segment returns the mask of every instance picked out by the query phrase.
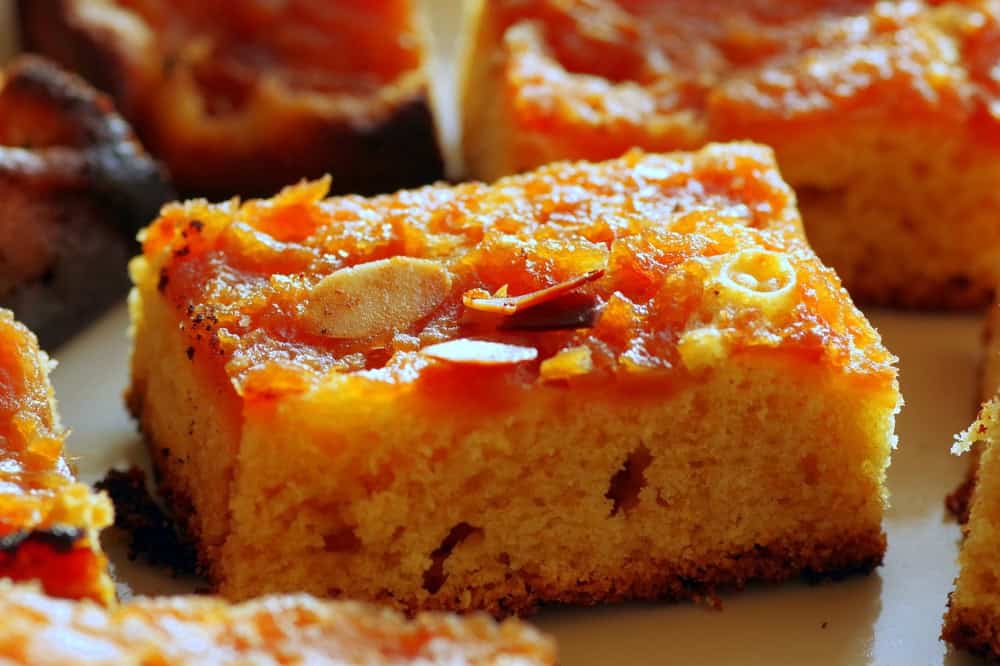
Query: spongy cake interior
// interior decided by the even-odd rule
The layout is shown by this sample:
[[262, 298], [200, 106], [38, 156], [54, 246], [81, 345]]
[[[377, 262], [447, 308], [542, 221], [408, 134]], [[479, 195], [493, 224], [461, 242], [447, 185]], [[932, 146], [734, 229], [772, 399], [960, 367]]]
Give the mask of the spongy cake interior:
[[977, 443], [981, 447], [978, 459], [978, 469], [966, 533], [959, 555], [960, 572], [951, 595], [942, 637], [958, 646], [979, 654], [1000, 655], [1000, 560], [996, 557], [1000, 544], [1000, 458], [996, 443], [1000, 434], [1000, 403], [995, 400], [984, 405], [977, 419], [961, 438], [970, 444]]
[[528, 610], [542, 600], [577, 603], [640, 597], [690, 597], [718, 584], [740, 584], [749, 578], [780, 579], [806, 572], [827, 573], [869, 569], [880, 562], [885, 546], [881, 523], [885, 499], [882, 485], [893, 439], [891, 414], [897, 409], [896, 391], [843, 375], [791, 353], [761, 352], [734, 355], [727, 364], [670, 391], [571, 391], [560, 385], [534, 387], [498, 401], [487, 376], [480, 387], [469, 387], [460, 407], [441, 398], [352, 376], [280, 403], [240, 403], [227, 383], [200, 370], [177, 335], [178, 321], [146, 275], [136, 275], [140, 287], [132, 301], [140, 344], [133, 359], [133, 403], [170, 494], [200, 542], [202, 560], [221, 593], [236, 600], [282, 589], [372, 599], [402, 608], [483, 608], [500, 615]]

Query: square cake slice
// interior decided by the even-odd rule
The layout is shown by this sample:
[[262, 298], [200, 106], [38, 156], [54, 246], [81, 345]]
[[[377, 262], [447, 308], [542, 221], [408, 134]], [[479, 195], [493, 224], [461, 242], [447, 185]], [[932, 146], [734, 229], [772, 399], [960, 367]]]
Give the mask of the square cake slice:
[[17, 3], [22, 43], [26, 49], [46, 55], [78, 73], [111, 96], [152, 154], [165, 161], [177, 186], [185, 195], [214, 197], [269, 195], [291, 181], [331, 173], [338, 192], [376, 193], [430, 183], [444, 175], [431, 101], [429, 28], [419, 0], [225, 0], [21, 0]]
[[634, 146], [657, 151], [695, 148], [709, 141], [753, 140], [773, 146], [783, 175], [796, 191], [807, 235], [821, 259], [835, 269], [854, 298], [864, 302], [925, 307], [967, 307], [987, 304], [996, 282], [1000, 237], [994, 211], [1000, 208], [1000, 80], [1000, 11], [996, 2], [835, 0], [733, 2], [729, 0], [478, 0], [471, 16], [462, 107], [465, 164], [471, 177], [491, 179], [559, 159], [608, 159]]
[[35, 336], [15, 320], [9, 311], [0, 309], [0, 577], [17, 581], [37, 580], [48, 594], [71, 598], [88, 598], [105, 603], [113, 600], [114, 590], [107, 572], [107, 561], [100, 548], [98, 532], [112, 522], [112, 506], [106, 495], [93, 493], [89, 487], [75, 480], [64, 456], [63, 447], [66, 432], [59, 423], [52, 389], [48, 379], [50, 360], [38, 347]]
[[109, 611], [87, 602], [70, 602], [46, 597], [29, 585], [0, 584], [0, 661], [7, 666], [73, 666], [169, 664], [173, 666], [212, 664], [219, 666], [288, 664], [390, 666], [555, 666], [555, 647], [547, 637], [513, 619], [500, 624], [482, 615], [463, 618], [438, 614], [424, 614], [410, 621], [391, 611], [351, 602], [321, 602], [308, 596], [268, 597], [232, 607], [219, 600], [202, 597], [179, 597], [135, 600]]
[[956, 438], [955, 453], [971, 449], [975, 454], [970, 482], [965, 535], [959, 555], [959, 574], [950, 597], [941, 638], [957, 647], [975, 654], [1000, 659], [1000, 529], [1000, 452], [996, 445], [1000, 436], [1000, 400], [994, 399], [984, 404], [975, 422]]
[[144, 235], [144, 254], [132, 263], [134, 344], [129, 405], [140, 422], [170, 504], [199, 543], [201, 561], [221, 594], [236, 599], [290, 590], [379, 601], [403, 609], [483, 609], [498, 615], [525, 612], [542, 602], [591, 603], [638, 598], [684, 598], [749, 580], [870, 570], [883, 559], [884, 480], [899, 402], [894, 357], [804, 239], [791, 192], [778, 175], [770, 150], [751, 144], [712, 145], [697, 153], [660, 155], [635, 152], [606, 163], [559, 163], [488, 185], [438, 186], [374, 198], [324, 198], [325, 181], [293, 186], [269, 201], [170, 204]]

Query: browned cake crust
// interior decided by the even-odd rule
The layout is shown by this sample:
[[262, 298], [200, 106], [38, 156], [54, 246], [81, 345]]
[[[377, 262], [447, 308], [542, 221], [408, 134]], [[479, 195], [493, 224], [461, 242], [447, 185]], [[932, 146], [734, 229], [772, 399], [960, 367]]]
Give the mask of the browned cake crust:
[[957, 648], [981, 657], [987, 657], [994, 661], [1000, 660], [1000, 635], [997, 628], [994, 615], [986, 609], [974, 609], [956, 608], [952, 603], [949, 595], [949, 606], [941, 638]]
[[[253, 96], [263, 84], [266, 65], [255, 71], [256, 80], [241, 80], [221, 65], [207, 76], [216, 77], [223, 98], [239, 87], [241, 101], [233, 102], [232, 122], [227, 128], [210, 109], [212, 93], [193, 81], [199, 74], [178, 73], [189, 65], [176, 61], [169, 45], [159, 43], [164, 26], [145, 24], [143, 30], [153, 35], [151, 44], [136, 45], [103, 22], [92, 20], [86, 10], [88, 5], [101, 4], [103, 13], [118, 12], [132, 22], [143, 24], [142, 6], [158, 11], [157, 2], [138, 3], [140, 11], [121, 9], [123, 3], [94, 3], [87, 0], [21, 0], [18, 4], [22, 42], [27, 49], [40, 52], [77, 71], [97, 87], [109, 93], [151, 151], [168, 165], [173, 179], [184, 195], [223, 199], [230, 196], [270, 195], [289, 182], [330, 173], [335, 192], [371, 194], [429, 183], [442, 177], [444, 169], [431, 108], [429, 88], [423, 65], [399, 73], [394, 80], [372, 92], [344, 95], [309, 92], [322, 101], [293, 99], [292, 85], [283, 91], [287, 98], [276, 101]], [[205, 111], [182, 115], [163, 112], [174, 91], [182, 91], [186, 106], [204, 105]], [[349, 49], [350, 36], [329, 34], [331, 49]], [[413, 18], [417, 33], [400, 37], [425, 42], [422, 21]], [[178, 4], [169, 8], [181, 14], [188, 11]], [[204, 37], [192, 34], [185, 36], [189, 43]], [[348, 80], [356, 73], [348, 71], [338, 74]], [[379, 23], [380, 29], [393, 30], [396, 26]], [[240, 38], [252, 45], [254, 34]]]
[[20, 320], [37, 333], [43, 346], [51, 349], [127, 291], [126, 262], [135, 249], [134, 235], [173, 194], [159, 165], [147, 156], [122, 118], [115, 113], [110, 100], [76, 77], [39, 58], [22, 55], [0, 75], [0, 238], [0, 306], [12, 309]]

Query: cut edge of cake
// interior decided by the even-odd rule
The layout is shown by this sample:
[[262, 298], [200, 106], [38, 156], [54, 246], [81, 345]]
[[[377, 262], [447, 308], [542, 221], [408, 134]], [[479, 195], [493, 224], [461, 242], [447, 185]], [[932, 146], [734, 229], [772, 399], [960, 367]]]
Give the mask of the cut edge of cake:
[[17, 364], [21, 367], [4, 367], [2, 377], [5, 390], [23, 390], [26, 394], [13, 397], [15, 402], [26, 400], [2, 427], [8, 431], [0, 449], [0, 459], [8, 463], [0, 477], [3, 487], [0, 491], [0, 521], [8, 530], [0, 539], [0, 577], [16, 580], [38, 580], [48, 593], [69, 598], [88, 598], [107, 604], [114, 602], [115, 592], [108, 570], [108, 561], [100, 547], [99, 531], [113, 522], [113, 508], [108, 497], [75, 480], [62, 448], [67, 432], [59, 422], [53, 389], [48, 379], [48, 372], [54, 364], [37, 346], [35, 336], [6, 310], [0, 310], [0, 336], [15, 338], [4, 352], [3, 364]]

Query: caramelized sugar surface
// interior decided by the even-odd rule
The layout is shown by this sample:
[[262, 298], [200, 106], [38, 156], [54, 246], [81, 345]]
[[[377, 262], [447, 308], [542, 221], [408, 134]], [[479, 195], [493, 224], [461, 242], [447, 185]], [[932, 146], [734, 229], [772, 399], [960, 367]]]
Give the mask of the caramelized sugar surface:
[[312, 0], [292, 0], [285, 2], [246, 1], [222, 3], [199, 0], [117, 0], [116, 4], [140, 19], [156, 37], [166, 76], [173, 67], [190, 68], [211, 106], [221, 113], [242, 105], [262, 77], [302, 93], [365, 94], [374, 92], [420, 64], [420, 47], [408, 0], [349, 0], [345, 2], [316, 2]]
[[47, 526], [47, 521], [62, 492], [75, 483], [62, 456], [65, 433], [56, 421], [50, 401], [51, 394], [47, 378], [48, 357], [39, 352], [34, 336], [23, 326], [15, 321], [9, 311], [0, 309], [0, 537], [12, 532], [37, 526]]
[[[499, 375], [522, 386], [556, 376], [559, 381], [607, 381], [609, 377], [682, 378], [746, 349], [778, 350], [861, 377], [892, 381], [892, 359], [830, 270], [821, 265], [803, 240], [792, 194], [779, 177], [769, 150], [747, 144], [709, 147], [696, 154], [646, 155], [637, 151], [605, 164], [556, 164], [490, 185], [436, 186], [368, 199], [353, 196], [323, 200], [328, 183], [318, 181], [289, 188], [273, 199], [212, 205], [201, 200], [168, 206], [144, 236], [144, 253], [149, 265], [136, 264], [136, 279], [153, 283], [177, 310], [193, 362], [220, 369], [246, 399], [306, 391], [336, 372], [388, 383], [420, 380], [469, 386], [470, 372], [479, 378]], [[450, 278], [446, 283], [430, 270], [435, 285], [447, 284], [447, 292], [427, 301], [428, 291], [419, 292], [418, 308], [406, 307], [402, 326], [358, 338], [330, 337], [313, 319], [327, 310], [313, 306], [323, 280], [340, 269], [397, 256], [431, 259], [446, 265]], [[511, 316], [467, 307], [468, 293], [515, 297], [595, 272], [569, 292]], [[537, 355], [506, 349], [507, 364], [460, 362], [472, 345], [442, 355], [420, 354], [420, 348], [458, 338], [474, 338], [537, 350]], [[393, 298], [416, 298], [393, 285], [375, 289], [346, 307], [393, 312]], [[562, 352], [567, 353], [540, 379], [540, 365]]]
[[999, 5], [995, 2], [876, 2], [872, 0], [791, 0], [787, 2], [712, 0], [544, 0], [534, 3], [494, 0], [503, 39], [505, 82], [516, 120], [522, 127], [555, 134], [565, 145], [562, 153], [593, 159], [611, 157], [636, 144], [655, 149], [698, 147], [708, 140], [726, 138], [783, 136], [842, 122], [845, 115], [857, 110], [900, 121], [928, 119], [986, 120], [998, 137], [1000, 77], [993, 65], [1000, 54]]

